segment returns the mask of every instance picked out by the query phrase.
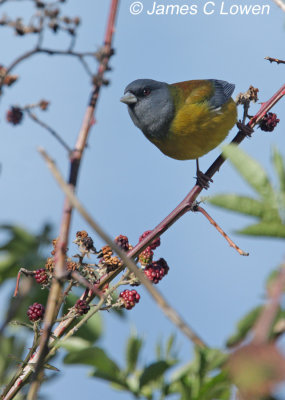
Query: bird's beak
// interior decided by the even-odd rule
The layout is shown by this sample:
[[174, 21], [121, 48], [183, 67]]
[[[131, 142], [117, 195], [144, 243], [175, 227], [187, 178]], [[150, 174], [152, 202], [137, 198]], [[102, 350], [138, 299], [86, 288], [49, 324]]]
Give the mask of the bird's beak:
[[135, 104], [137, 101], [137, 97], [129, 91], [124, 94], [124, 96], [119, 100], [122, 102], [128, 105]]

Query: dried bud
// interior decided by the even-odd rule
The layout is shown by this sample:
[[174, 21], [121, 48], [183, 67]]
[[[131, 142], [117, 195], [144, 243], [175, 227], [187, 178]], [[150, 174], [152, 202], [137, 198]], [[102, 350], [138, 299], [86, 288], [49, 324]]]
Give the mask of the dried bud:
[[105, 262], [104, 265], [107, 269], [107, 271], [108, 273], [117, 269], [123, 266], [123, 264], [121, 260], [116, 256], [108, 258]]
[[50, 103], [49, 102], [45, 100], [41, 100], [39, 103], [39, 108], [40, 106], [41, 110], [45, 111], [48, 107]]
[[4, 79], [4, 85], [9, 86], [10, 86], [15, 82], [18, 80], [18, 75], [7, 75]]
[[36, 0], [36, 7], [39, 8], [44, 8], [45, 7], [45, 3], [39, 0]]
[[257, 102], [258, 100], [258, 95], [259, 89], [252, 86], [250, 86], [248, 90], [244, 93], [240, 93], [237, 97], [236, 99], [236, 103], [237, 105], [241, 104], [245, 104], [251, 101], [253, 102]]
[[55, 20], [51, 20], [48, 25], [51, 30], [55, 33], [57, 33], [58, 29], [59, 29], [59, 25], [57, 21]]
[[[55, 239], [52, 242], [52, 244], [54, 249], [55, 250], [51, 251], [52, 256], [53, 255], [57, 254], [56, 253], [57, 247], [59, 240], [59, 238]], [[64, 254], [66, 254], [68, 250], [68, 248], [63, 246], [62, 245], [62, 249], [61, 249]]]
[[67, 259], [66, 267], [68, 271], [74, 271], [78, 269], [79, 267], [78, 263], [73, 261], [69, 259], [68, 261]]
[[67, 24], [70, 24], [71, 22], [71, 18], [66, 16], [65, 15], [62, 19], [63, 22]]
[[107, 246], [103, 246], [99, 255], [99, 257], [103, 257], [104, 260], [108, 260], [112, 255], [113, 254], [112, 250], [110, 246], [106, 245]]
[[77, 26], [79, 26], [81, 22], [80, 16], [79, 18], [78, 16], [73, 19], [73, 23]]
[[56, 19], [58, 17], [60, 10], [57, 8], [53, 9], [46, 9], [45, 12], [45, 16], [48, 17], [52, 19]]

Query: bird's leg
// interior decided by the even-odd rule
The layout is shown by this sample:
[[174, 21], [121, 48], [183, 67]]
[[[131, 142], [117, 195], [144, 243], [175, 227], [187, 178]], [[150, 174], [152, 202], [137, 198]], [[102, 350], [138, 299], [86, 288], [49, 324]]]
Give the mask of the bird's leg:
[[210, 177], [206, 175], [200, 170], [199, 165], [199, 161], [197, 157], [196, 162], [196, 184], [203, 188], [207, 190], [209, 187], [209, 182], [213, 182], [213, 181]]
[[251, 137], [252, 133], [254, 132], [253, 128], [252, 128], [246, 124], [244, 123], [240, 120], [236, 123], [236, 124], [239, 130], [244, 133], [245, 136]]

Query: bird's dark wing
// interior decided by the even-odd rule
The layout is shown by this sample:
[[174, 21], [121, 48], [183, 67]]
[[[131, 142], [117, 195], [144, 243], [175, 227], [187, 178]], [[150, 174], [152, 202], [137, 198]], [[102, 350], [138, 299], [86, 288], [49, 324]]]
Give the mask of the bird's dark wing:
[[219, 108], [224, 104], [230, 99], [235, 88], [235, 85], [222, 80], [209, 79], [210, 83], [211, 82], [214, 87], [214, 92], [213, 96], [209, 99], [209, 105], [215, 109]]

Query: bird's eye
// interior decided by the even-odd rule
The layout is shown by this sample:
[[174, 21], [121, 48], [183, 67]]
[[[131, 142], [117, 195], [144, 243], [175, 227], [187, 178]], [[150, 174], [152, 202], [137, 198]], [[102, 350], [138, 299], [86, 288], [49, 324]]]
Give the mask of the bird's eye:
[[145, 88], [143, 91], [143, 95], [146, 96], [148, 96], [150, 93], [151, 92], [149, 88]]

